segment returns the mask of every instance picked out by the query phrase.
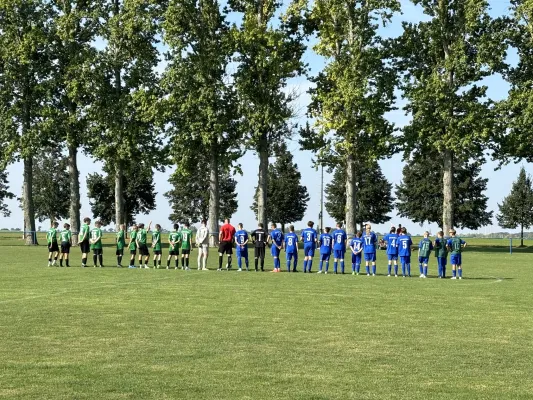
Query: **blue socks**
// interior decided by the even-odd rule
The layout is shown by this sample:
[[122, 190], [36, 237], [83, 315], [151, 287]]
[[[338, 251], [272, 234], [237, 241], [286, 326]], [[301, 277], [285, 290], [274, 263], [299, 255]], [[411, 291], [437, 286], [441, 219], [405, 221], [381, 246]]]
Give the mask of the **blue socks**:
[[456, 277], [456, 270], [452, 270], [452, 277]]
[[360, 264], [356, 264], [356, 273], [359, 273], [360, 271]]
[[394, 270], [396, 276], [398, 273], [398, 265], [396, 264], [394, 266]]
[[375, 276], [376, 273], [376, 267], [377, 269], [376, 265], [373, 265], [372, 267], [372, 271]]
[[341, 273], [344, 274], [345, 264], [343, 259], [340, 264], [341, 266]]
[[337, 273], [338, 263], [337, 261], [334, 261], [334, 271], [335, 275]]
[[402, 263], [402, 275], [405, 276], [406, 276], [406, 264], [404, 263]]
[[407, 273], [410, 278], [411, 275], [411, 265], [409, 262], [407, 265]]
[[458, 273], [459, 277], [462, 277], [462, 268], [458, 268]]
[[388, 275], [392, 274], [391, 273], [391, 271], [392, 267], [391, 264], [388, 264]]
[[356, 264], [352, 263], [352, 272], [355, 272], [355, 265]]
[[322, 271], [323, 265], [323, 260], [320, 260], [319, 267], [319, 271]]
[[370, 275], [370, 268], [367, 264], [366, 269], [367, 276], [369, 273]]
[[419, 268], [421, 276], [423, 273], [423, 265], [421, 264], [419, 264]]
[[428, 268], [426, 265], [423, 269], [424, 272], [423, 272], [426, 277], [428, 272]]
[[311, 259], [309, 260], [308, 261], [308, 270], [309, 274], [311, 272], [312, 264], [312, 259]]
[[306, 260], [305, 259], [303, 265], [304, 273], [307, 272], [307, 267], [308, 261]]

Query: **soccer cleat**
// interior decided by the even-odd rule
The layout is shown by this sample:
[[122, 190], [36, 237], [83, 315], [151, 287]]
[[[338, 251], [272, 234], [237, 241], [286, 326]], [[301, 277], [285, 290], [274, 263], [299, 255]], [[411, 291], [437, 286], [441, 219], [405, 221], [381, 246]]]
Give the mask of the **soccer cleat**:
[[220, 268], [218, 268], [217, 271], [222, 271], [222, 269]]
[[166, 268], [168, 271], [169, 267], [169, 266], [167, 266]]
[[376, 276], [375, 272], [374, 274], [373, 272], [372, 276]]
[[355, 275], [357, 273], [353, 272], [352, 271], [352, 275]]
[[135, 269], [136, 267], [133, 265], [131, 265], [127, 268], [131, 269]]
[[238, 270], [238, 272], [242, 272], [242, 268], [238, 268], [237, 272]]
[[322, 272], [322, 270], [320, 270], [316, 273], [319, 274], [323, 273]]
[[328, 274], [328, 271], [325, 271], [324, 274]]
[[458, 279], [461, 280], [462, 278], [460, 275]]
[[390, 277], [392, 275], [388, 274], [387, 277]]
[[370, 276], [370, 273], [367, 273], [367, 276]]
[[208, 268], [205, 267], [200, 270], [204, 271], [208, 271]]
[[456, 277], [454, 276], [449, 279], [453, 280], [456, 280]]
[[185, 270], [188, 271], [191, 269], [189, 267], [185, 267]]
[[398, 276], [396, 273], [395, 275], [396, 279]]

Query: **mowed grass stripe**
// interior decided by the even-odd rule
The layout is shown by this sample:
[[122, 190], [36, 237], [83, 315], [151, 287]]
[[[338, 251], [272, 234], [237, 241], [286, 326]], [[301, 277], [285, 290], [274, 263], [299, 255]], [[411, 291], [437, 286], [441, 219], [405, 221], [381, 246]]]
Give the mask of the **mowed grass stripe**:
[[[464, 281], [430, 279], [306, 274], [161, 270], [80, 269], [78, 250], [73, 250], [73, 268], [47, 268], [45, 248], [2, 247], [8, 261], [0, 270], [0, 333], [3, 339], [0, 348], [0, 398], [129, 399], [351, 399], [532, 399], [533, 331], [530, 254], [466, 252]], [[384, 253], [378, 255], [378, 274], [386, 273]], [[114, 265], [110, 249], [103, 254], [107, 265]], [[216, 269], [217, 257], [212, 251], [208, 267]], [[413, 262], [412, 273], [418, 275], [418, 265]], [[437, 269], [431, 258], [430, 275]], [[267, 255], [267, 269], [272, 269], [271, 258]], [[312, 269], [317, 272], [318, 263], [316, 257]]]

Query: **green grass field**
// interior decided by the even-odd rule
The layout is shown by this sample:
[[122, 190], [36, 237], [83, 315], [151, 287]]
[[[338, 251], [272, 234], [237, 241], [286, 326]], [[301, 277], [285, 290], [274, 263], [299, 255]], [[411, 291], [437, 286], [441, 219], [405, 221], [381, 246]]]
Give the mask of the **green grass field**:
[[[464, 280], [387, 278], [384, 252], [378, 252], [378, 276], [327, 275], [184, 271], [79, 268], [80, 251], [73, 248], [73, 268], [46, 267], [46, 247], [23, 247], [19, 238], [0, 238], [3, 263], [0, 269], [0, 399], [446, 399], [533, 399], [533, 269], [529, 247], [509, 256], [506, 241], [500, 246], [474, 242], [464, 255]], [[105, 247], [104, 264], [115, 265], [112, 247]], [[209, 269], [216, 269], [215, 252], [211, 253]], [[430, 276], [436, 273], [436, 262], [431, 258]], [[267, 255], [267, 269], [272, 269], [271, 257]]]

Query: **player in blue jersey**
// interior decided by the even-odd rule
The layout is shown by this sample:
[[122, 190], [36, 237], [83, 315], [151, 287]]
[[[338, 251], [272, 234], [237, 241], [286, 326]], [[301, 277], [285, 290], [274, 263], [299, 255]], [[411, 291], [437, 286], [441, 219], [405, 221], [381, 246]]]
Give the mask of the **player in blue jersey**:
[[411, 237], [407, 233], [406, 227], [402, 227], [401, 233], [398, 239], [398, 247], [399, 251], [398, 252], [402, 266], [402, 271], [403, 277], [406, 277], [406, 271], [410, 278], [411, 260], [411, 251], [412, 241]]
[[284, 236], [281, 230], [277, 229], [276, 224], [272, 222], [271, 226], [272, 230], [269, 235], [267, 240], [271, 245], [271, 255], [273, 256], [274, 266], [274, 270], [271, 272], [281, 272], [280, 267], [281, 267], [281, 263], [279, 258], [280, 254], [283, 244]]
[[301, 234], [301, 238], [303, 242], [304, 246], [304, 273], [311, 272], [313, 258], [316, 247], [317, 241], [317, 232], [313, 229], [314, 223], [313, 221], [308, 221], [308, 228], [304, 229]]
[[344, 269], [345, 263], [344, 259], [346, 251], [347, 243], [347, 236], [346, 232], [342, 228], [342, 224], [337, 222], [336, 226], [336, 230], [332, 234], [334, 241], [333, 247], [334, 259], [334, 272], [336, 275], [337, 271], [338, 262], [340, 261], [341, 273], [344, 274]]
[[329, 227], [325, 227], [323, 232], [320, 236], [319, 240], [320, 250], [320, 256], [319, 271], [316, 273], [322, 273], [323, 267], [323, 263], [325, 260], [326, 266], [325, 271], [326, 275], [328, 273], [330, 256], [332, 252], [333, 238], [330, 234], [331, 228]]
[[294, 232], [294, 225], [289, 225], [289, 232], [285, 236], [284, 243], [284, 247], [286, 252], [287, 272], [291, 272], [291, 258], [293, 261], [293, 267], [292, 272], [297, 272], [298, 252], [298, 236]]
[[394, 263], [394, 271], [396, 278], [398, 274], [398, 244], [397, 242], [398, 238], [398, 234], [396, 233], [396, 229], [393, 225], [390, 230], [390, 233], [386, 235], [383, 239], [387, 244], [388, 271], [388, 275], [386, 276], [391, 276], [392, 263]]
[[376, 253], [377, 237], [375, 233], [371, 231], [371, 224], [366, 224], [365, 232], [362, 236], [363, 242], [363, 251], [366, 264], [366, 268], [367, 276], [370, 276], [370, 263], [372, 266], [372, 275], [375, 276], [376, 272]]
[[429, 238], [429, 233], [427, 230], [424, 234], [424, 238], [420, 241], [419, 245], [418, 256], [419, 260], [420, 278], [427, 278], [429, 258], [430, 254], [433, 249], [433, 244]]
[[360, 230], [356, 235], [351, 241], [350, 246], [352, 253], [352, 275], [359, 274], [362, 256], [363, 248], [363, 244], [362, 233]]
[[235, 235], [236, 250], [236, 254], [238, 267], [238, 271], [242, 271], [242, 258], [244, 258], [247, 272], [249, 269], [248, 246], [249, 237], [247, 232], [243, 228], [243, 224], [239, 222], [238, 226], [238, 230]]

